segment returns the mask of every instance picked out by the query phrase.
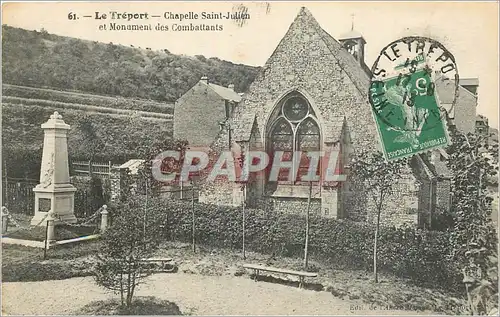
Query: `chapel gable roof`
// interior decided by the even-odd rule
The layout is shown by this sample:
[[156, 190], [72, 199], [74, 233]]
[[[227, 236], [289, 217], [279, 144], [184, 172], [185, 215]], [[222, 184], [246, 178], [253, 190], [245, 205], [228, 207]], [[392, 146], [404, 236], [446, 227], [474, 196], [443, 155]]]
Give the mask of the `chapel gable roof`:
[[438, 157], [431, 162], [430, 157], [431, 153], [423, 153], [415, 155], [412, 159], [412, 162], [418, 166], [418, 168], [424, 171], [427, 179], [435, 178], [440, 179], [449, 179], [452, 177], [452, 173], [447, 165], [447, 161], [449, 157], [447, 153], [442, 149], [433, 150]]
[[322, 28], [309, 11], [304, 6], [295, 20], [307, 17], [315, 30], [328, 48], [333, 56], [337, 61], [339, 65], [345, 72], [362, 95], [366, 95], [370, 81], [369, 75], [367, 73], [353, 56], [343, 48], [341, 44]]
[[204, 80], [200, 80], [200, 83], [209, 87], [210, 88], [223, 99], [226, 100], [234, 102], [240, 102], [242, 98], [242, 96], [233, 90], [216, 84], [210, 83], [205, 82]]

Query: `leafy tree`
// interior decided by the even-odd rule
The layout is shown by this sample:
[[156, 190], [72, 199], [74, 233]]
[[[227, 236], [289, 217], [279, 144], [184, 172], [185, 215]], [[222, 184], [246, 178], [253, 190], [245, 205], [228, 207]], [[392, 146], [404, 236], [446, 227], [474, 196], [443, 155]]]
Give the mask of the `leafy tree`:
[[486, 285], [494, 286], [497, 291], [498, 277], [492, 278], [491, 273], [492, 265], [496, 266], [496, 256], [497, 242], [496, 231], [491, 220], [492, 203], [493, 199], [488, 195], [488, 179], [497, 176], [498, 164], [495, 164], [496, 148], [492, 146], [488, 146], [485, 139], [478, 135], [470, 134], [466, 135], [451, 127], [452, 144], [447, 150], [450, 156], [448, 164], [453, 173], [452, 190], [453, 228], [451, 242], [454, 247], [453, 257], [462, 270], [465, 282], [476, 288], [470, 293], [467, 287], [468, 296], [479, 296], [480, 298], [470, 298], [471, 312], [482, 314], [489, 312], [487, 303], [498, 302], [498, 292], [490, 293], [484, 291]]
[[87, 160], [94, 161], [96, 154], [103, 152], [105, 148], [104, 144], [98, 133], [98, 128], [95, 123], [90, 116], [84, 115], [78, 124], [78, 127], [80, 131], [81, 140], [78, 144], [78, 152], [87, 152], [88, 154]]
[[368, 153], [364, 152], [355, 158], [351, 166], [351, 175], [354, 181], [361, 185], [369, 196], [372, 198], [375, 205], [376, 218], [374, 238], [373, 261], [374, 281], [378, 284], [377, 256], [380, 225], [380, 219], [384, 204], [385, 199], [393, 193], [393, 188], [401, 177], [403, 168], [407, 164], [406, 160], [391, 161], [391, 162], [386, 161], [381, 152], [373, 153]]
[[[95, 280], [98, 285], [120, 294], [122, 305], [131, 307], [135, 290], [138, 285], [145, 282], [145, 278], [152, 273], [143, 264], [142, 260], [151, 256], [158, 248], [160, 243], [165, 237], [164, 225], [166, 221], [166, 214], [154, 211], [158, 206], [145, 204], [145, 196], [130, 196], [127, 200], [117, 206], [118, 212], [114, 216], [113, 223], [103, 235], [102, 245], [97, 258], [95, 273]], [[148, 218], [144, 216], [147, 212]]]
[[259, 68], [240, 64], [235, 64], [217, 59], [209, 59], [199, 56], [195, 58], [171, 54], [168, 50], [154, 51], [117, 45], [94, 42], [54, 35], [44, 32], [30, 31], [3, 25], [2, 30], [2, 43], [3, 79], [5, 83], [38, 87], [51, 87], [63, 90], [76, 90], [85, 92], [173, 102], [197, 82], [204, 75], [208, 74], [213, 78], [218, 78], [213, 82], [225, 86], [233, 83], [238, 91], [245, 91], [256, 76]]

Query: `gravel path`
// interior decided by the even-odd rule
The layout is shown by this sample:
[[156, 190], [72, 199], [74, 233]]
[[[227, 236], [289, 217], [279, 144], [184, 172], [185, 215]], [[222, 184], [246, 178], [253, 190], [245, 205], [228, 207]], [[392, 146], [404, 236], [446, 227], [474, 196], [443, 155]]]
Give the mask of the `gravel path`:
[[[137, 296], [153, 296], [175, 302], [184, 314], [203, 315], [332, 315], [340, 314], [355, 315], [395, 314], [399, 315], [432, 314], [432, 312], [399, 311], [389, 310], [371, 309], [361, 302], [338, 299], [328, 292], [319, 292], [308, 290], [302, 290], [294, 287], [264, 282], [255, 282], [247, 277], [219, 276], [206, 276], [178, 273], [176, 274], [157, 274], [150, 277], [148, 282], [140, 287], [137, 292]], [[92, 277], [35, 282], [15, 282], [2, 284], [2, 312], [6, 315], [52, 315], [71, 314], [89, 302], [116, 296], [96, 286]]]

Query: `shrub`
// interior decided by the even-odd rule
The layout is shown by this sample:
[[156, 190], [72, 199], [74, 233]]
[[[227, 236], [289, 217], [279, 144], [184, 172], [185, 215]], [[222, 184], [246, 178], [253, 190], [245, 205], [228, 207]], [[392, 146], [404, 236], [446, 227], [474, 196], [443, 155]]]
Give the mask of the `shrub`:
[[[454, 263], [448, 257], [451, 251], [449, 242], [450, 234], [446, 232], [431, 231], [407, 227], [384, 227], [380, 232], [379, 266], [382, 271], [389, 272], [401, 277], [408, 278], [419, 285], [454, 288], [460, 285], [461, 276]], [[346, 220], [327, 219], [313, 216], [310, 220], [310, 254], [317, 259], [327, 262], [338, 268], [346, 266], [353, 268], [371, 270], [373, 263], [373, 239], [374, 225]], [[246, 209], [246, 245], [249, 250], [275, 255], [299, 257], [303, 256], [305, 229], [305, 217], [297, 214], [286, 214], [274, 211], [264, 211], [256, 209]], [[241, 208], [195, 203], [195, 238], [197, 243], [223, 248], [241, 248], [242, 238]], [[191, 229], [192, 223], [190, 202], [170, 201], [159, 198], [150, 199], [151, 211], [168, 215], [167, 233], [170, 239], [191, 242]]]
[[152, 213], [143, 208], [149, 208], [141, 197], [129, 196], [129, 199], [120, 204], [120, 212], [115, 218], [113, 223], [103, 235], [101, 251], [96, 255], [95, 281], [98, 285], [120, 294], [121, 298], [121, 304], [131, 308], [134, 294], [137, 286], [153, 272], [143, 266], [142, 260], [151, 256], [158, 248], [164, 236], [163, 224], [165, 223], [165, 215], [158, 213]]
[[118, 300], [113, 299], [101, 301], [94, 301], [86, 305], [79, 310], [78, 310], [77, 314], [86, 315], [157, 315], [182, 315], [182, 314], [177, 304], [164, 300], [158, 299], [149, 295], [148, 297], [140, 297], [136, 298], [130, 307], [122, 306]]
[[[44, 135], [40, 125], [48, 120], [49, 116], [56, 110], [61, 113], [65, 122], [71, 125], [68, 137], [68, 150], [71, 160], [88, 160], [94, 155], [94, 161], [102, 161], [125, 162], [129, 159], [142, 157], [141, 149], [151, 147], [154, 142], [172, 138], [172, 123], [163, 121], [98, 113], [86, 112], [81, 110], [65, 109], [59, 109], [54, 107], [28, 106], [21, 105], [3, 104], [3, 148], [9, 177], [39, 179], [40, 165]], [[104, 146], [101, 151], [97, 152], [89, 146], [84, 146], [87, 137], [81, 123], [85, 120], [90, 120], [95, 128], [96, 136]]]
[[69, 109], [108, 114], [112, 114], [124, 116], [139, 115], [142, 117], [150, 119], [156, 119], [171, 120], [173, 115], [146, 111], [136, 111], [128, 109], [123, 109], [117, 108], [96, 106], [84, 104], [70, 103], [51, 100], [23, 98], [10, 96], [3, 96], [2, 99], [4, 103], [11, 105], [37, 106], [44, 107], [55, 107], [61, 109]]
[[169, 114], [173, 113], [173, 104], [162, 103], [146, 100], [141, 100], [128, 98], [103, 96], [90, 94], [78, 93], [67, 91], [60, 91], [54, 90], [4, 84], [2, 87], [3, 96], [8, 96], [35, 99], [42, 99], [67, 103], [105, 107], [121, 109], [138, 110], [143, 111]]
[[104, 194], [104, 188], [103, 183], [101, 179], [95, 176], [91, 177], [72, 177], [72, 184], [78, 189], [75, 193], [74, 207], [75, 215], [78, 217], [83, 218], [88, 217], [92, 215], [105, 203]]

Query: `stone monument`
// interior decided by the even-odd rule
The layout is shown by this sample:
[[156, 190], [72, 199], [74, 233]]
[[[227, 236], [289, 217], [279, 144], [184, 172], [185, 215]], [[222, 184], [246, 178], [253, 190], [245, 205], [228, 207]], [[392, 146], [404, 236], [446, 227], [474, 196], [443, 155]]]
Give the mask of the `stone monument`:
[[63, 121], [61, 115], [56, 111], [51, 115], [49, 120], [40, 126], [44, 131], [44, 139], [40, 178], [40, 183], [33, 190], [35, 193], [35, 214], [31, 221], [31, 225], [38, 225], [45, 226], [48, 213], [51, 209], [56, 219], [55, 223], [62, 221], [71, 223], [75, 223], [77, 220], [74, 214], [74, 195], [76, 188], [70, 184], [68, 156], [67, 137], [70, 126]]

